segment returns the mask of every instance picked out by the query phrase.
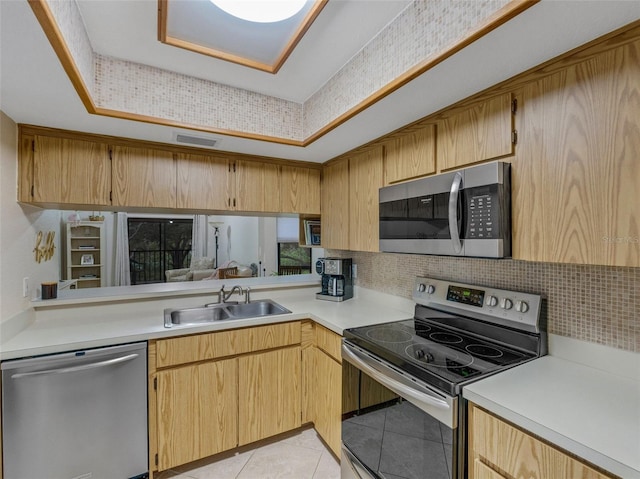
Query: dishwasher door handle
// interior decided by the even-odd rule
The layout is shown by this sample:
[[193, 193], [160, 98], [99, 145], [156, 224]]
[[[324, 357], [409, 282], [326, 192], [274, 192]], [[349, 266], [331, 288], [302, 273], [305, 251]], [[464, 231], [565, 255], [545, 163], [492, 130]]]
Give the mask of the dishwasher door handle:
[[12, 374], [11, 379], [16, 379], [33, 376], [71, 373], [105, 367], [130, 361], [138, 357], [140, 354], [134, 353], [128, 355], [88, 364], [70, 367], [45, 370]]

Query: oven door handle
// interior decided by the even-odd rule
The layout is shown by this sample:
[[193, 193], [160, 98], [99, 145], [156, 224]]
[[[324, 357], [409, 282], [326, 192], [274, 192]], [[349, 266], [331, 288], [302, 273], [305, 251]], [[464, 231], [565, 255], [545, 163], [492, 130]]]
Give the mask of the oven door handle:
[[460, 172], [457, 172], [454, 177], [451, 185], [448, 209], [448, 218], [450, 234], [453, 245], [453, 249], [456, 254], [462, 253], [462, 247], [458, 225], [457, 217], [458, 211], [458, 201], [463, 178]]
[[355, 351], [347, 345], [343, 343], [342, 348], [342, 353], [343, 357], [384, 386], [398, 394], [404, 398], [409, 400], [419, 406], [423, 404], [443, 410], [450, 410], [451, 406], [444, 400], [426, 392], [417, 390], [398, 381], [377, 369], [371, 364], [374, 360]]

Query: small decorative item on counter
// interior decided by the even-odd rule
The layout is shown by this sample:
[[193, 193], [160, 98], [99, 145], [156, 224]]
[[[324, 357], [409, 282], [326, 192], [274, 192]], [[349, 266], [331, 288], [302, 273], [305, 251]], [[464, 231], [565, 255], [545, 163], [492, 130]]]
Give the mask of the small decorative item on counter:
[[104, 215], [97, 215], [93, 214], [95, 215], [90, 215], [89, 218], [90, 221], [104, 221]]
[[45, 282], [41, 284], [41, 299], [45, 300], [48, 299], [53, 299], [57, 298], [57, 282]]

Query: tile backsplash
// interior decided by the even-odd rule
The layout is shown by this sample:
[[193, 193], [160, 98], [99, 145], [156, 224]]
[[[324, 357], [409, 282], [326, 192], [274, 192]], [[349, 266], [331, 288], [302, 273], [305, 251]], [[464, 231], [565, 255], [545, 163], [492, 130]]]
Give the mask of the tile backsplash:
[[356, 285], [366, 288], [404, 297], [411, 298], [413, 283], [415, 276], [425, 276], [538, 294], [542, 294], [547, 300], [548, 332], [581, 340], [605, 345], [633, 352], [640, 352], [640, 268], [528, 262], [509, 259], [502, 260], [382, 253], [371, 253], [331, 250], [326, 250], [326, 256], [351, 257], [358, 266]]

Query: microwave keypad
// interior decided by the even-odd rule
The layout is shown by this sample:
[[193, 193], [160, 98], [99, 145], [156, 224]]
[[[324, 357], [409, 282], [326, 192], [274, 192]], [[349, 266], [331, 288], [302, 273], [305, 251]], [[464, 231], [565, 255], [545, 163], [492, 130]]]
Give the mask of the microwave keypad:
[[468, 195], [468, 217], [467, 229], [465, 237], [468, 239], [492, 239], [499, 238], [498, 215], [498, 202], [493, 193], [485, 188], [479, 188], [475, 191], [470, 191]]

